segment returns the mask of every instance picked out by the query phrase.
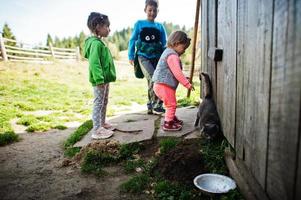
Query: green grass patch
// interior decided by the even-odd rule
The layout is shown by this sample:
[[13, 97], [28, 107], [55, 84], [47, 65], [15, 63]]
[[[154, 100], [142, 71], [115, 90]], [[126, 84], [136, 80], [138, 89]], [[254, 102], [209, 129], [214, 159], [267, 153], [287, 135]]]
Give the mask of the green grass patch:
[[83, 138], [92, 128], [93, 127], [93, 123], [92, 120], [88, 120], [82, 124], [75, 132], [70, 135], [64, 144], [64, 147], [67, 148], [72, 146], [77, 142]]
[[103, 167], [110, 163], [115, 162], [117, 162], [118, 158], [113, 156], [110, 154], [104, 152], [100, 152], [93, 150], [89, 150], [91, 151], [88, 151], [84, 158], [84, 161], [81, 166], [81, 171], [85, 173], [90, 173], [94, 174], [98, 176], [101, 176], [105, 174], [105, 172], [103, 169]]
[[134, 154], [138, 154], [143, 148], [143, 146], [141, 144], [137, 143], [131, 143], [129, 144], [125, 144], [121, 145], [119, 152], [119, 155], [120, 159], [132, 159]]
[[161, 180], [156, 183], [154, 187], [154, 192], [155, 190], [154, 197], [155, 199], [164, 200], [171, 200], [169, 199], [178, 200], [195, 200], [200, 198], [201, 197], [196, 194], [193, 194], [192, 190], [191, 192], [191, 188], [189, 188], [186, 186], [185, 186], [165, 180]]
[[141, 193], [148, 188], [150, 181], [150, 177], [144, 174], [138, 174], [133, 177], [126, 182], [121, 184], [120, 186], [120, 190], [123, 192], [134, 193]]
[[76, 155], [76, 154], [80, 152], [81, 148], [82, 147], [68, 147], [70, 148], [66, 148], [64, 152], [64, 155], [67, 157], [71, 158]]
[[159, 143], [159, 147], [161, 155], [162, 154], [164, 154], [168, 152], [172, 149], [175, 148], [178, 143], [179, 143], [179, 139], [171, 138], [164, 138], [166, 139], [162, 139]]
[[[56, 62], [52, 65], [47, 65], [4, 62], [0, 63], [1, 70], [0, 77], [0, 133], [14, 131], [9, 121], [15, 118], [19, 118], [19, 123], [27, 125], [28, 131], [46, 131], [53, 128], [64, 129], [64, 123], [73, 121], [84, 122], [89, 119], [92, 111], [93, 101], [93, 89], [87, 78], [88, 70], [88, 65], [85, 61], [74, 64], [69, 64]], [[110, 84], [110, 99], [107, 112], [107, 116], [112, 116], [117, 110], [119, 106], [130, 105], [134, 102], [141, 104], [146, 104], [147, 100], [147, 83], [145, 79], [128, 78], [124, 78], [118, 73], [116, 82]], [[40, 117], [34, 116], [29, 117], [25, 112], [30, 111], [37, 111], [39, 110], [50, 110], [56, 112], [47, 116]], [[180, 85], [177, 91], [177, 96], [181, 105], [183, 104], [181, 99], [186, 97], [188, 91]], [[192, 92], [190, 98], [192, 103], [199, 99], [199, 92], [196, 88], [196, 91]], [[131, 69], [131, 66], [121, 66], [117, 70], [118, 72], [128, 68]], [[194, 87], [198, 88], [199, 83], [195, 82]], [[128, 77], [128, 70], [125, 75]]]
[[124, 169], [126, 173], [136, 172], [134, 171], [139, 167], [144, 170], [145, 170], [145, 161], [141, 159], [137, 159], [135, 160], [127, 160], [124, 164]]
[[19, 140], [19, 136], [14, 133], [15, 132], [9, 131], [11, 132], [0, 133], [0, 146], [3, 146]]
[[57, 125], [52, 128], [56, 129], [63, 130], [67, 129], [67, 127], [63, 125]]
[[64, 147], [65, 151], [64, 150], [64, 155], [68, 157], [72, 157], [81, 150], [80, 149], [79, 147], [73, 147], [74, 144], [79, 141], [92, 129], [93, 125], [93, 124], [92, 120], [88, 120], [85, 122], [72, 133], [67, 139], [64, 143]]
[[201, 152], [203, 156], [204, 160], [206, 164], [206, 168], [208, 169], [210, 173], [227, 174], [228, 170], [224, 160], [224, 154], [225, 148], [229, 146], [228, 142], [224, 139], [223, 139], [213, 141], [207, 140], [201, 140]]

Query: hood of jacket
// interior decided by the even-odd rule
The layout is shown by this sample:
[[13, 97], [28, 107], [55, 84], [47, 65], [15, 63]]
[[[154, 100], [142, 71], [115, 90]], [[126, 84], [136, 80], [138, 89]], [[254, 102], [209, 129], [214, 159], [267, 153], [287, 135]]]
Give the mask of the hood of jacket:
[[90, 51], [91, 46], [93, 42], [94, 41], [96, 40], [101, 41], [100, 39], [94, 36], [92, 36], [88, 37], [85, 41], [84, 50], [84, 57], [87, 58], [89, 57]]

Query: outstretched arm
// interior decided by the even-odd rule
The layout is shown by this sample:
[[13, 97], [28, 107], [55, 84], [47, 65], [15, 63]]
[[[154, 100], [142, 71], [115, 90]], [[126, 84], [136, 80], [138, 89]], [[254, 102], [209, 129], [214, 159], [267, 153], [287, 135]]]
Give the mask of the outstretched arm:
[[192, 89], [192, 85], [191, 84], [187, 79], [183, 73], [181, 69], [180, 60], [180, 59], [177, 55], [171, 54], [173, 55], [169, 55], [167, 59], [167, 63], [171, 71], [175, 77], [182, 85], [188, 89]]

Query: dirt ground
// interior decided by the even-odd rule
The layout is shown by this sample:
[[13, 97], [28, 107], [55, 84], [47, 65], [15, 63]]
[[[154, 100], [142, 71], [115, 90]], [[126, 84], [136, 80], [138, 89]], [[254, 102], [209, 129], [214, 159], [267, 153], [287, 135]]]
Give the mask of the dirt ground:
[[144, 196], [132, 196], [128, 194], [120, 194], [118, 187], [124, 181], [128, 180], [129, 176], [123, 173], [119, 166], [112, 167], [105, 169], [111, 173], [107, 176], [98, 178], [93, 175], [86, 175], [81, 173], [79, 168], [75, 166], [61, 167], [64, 160], [62, 144], [75, 129], [68, 129], [63, 131], [58, 131], [54, 130], [43, 133], [22, 134], [20, 142], [14, 143], [0, 148], [0, 198], [4, 200], [9, 199], [13, 200], [24, 199], [68, 199], [72, 200], [81, 199], [86, 199], [117, 200], [122, 199], [129, 200], [148, 199]]
[[204, 161], [201, 154], [198, 150], [200, 148], [197, 143], [193, 143], [186, 141], [178, 144], [175, 148], [159, 157], [157, 165], [154, 168], [153, 172], [159, 172], [165, 179], [178, 182], [183, 183], [187, 185], [193, 185], [192, 180], [198, 175], [206, 172]]

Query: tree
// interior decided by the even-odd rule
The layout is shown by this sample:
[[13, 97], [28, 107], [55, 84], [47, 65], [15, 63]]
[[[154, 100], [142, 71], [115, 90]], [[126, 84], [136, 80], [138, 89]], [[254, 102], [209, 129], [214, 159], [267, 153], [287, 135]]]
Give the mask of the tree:
[[77, 46], [81, 47], [80, 48], [81, 55], [83, 55], [83, 50], [86, 37], [85, 33], [83, 31], [81, 32], [80, 32], [79, 36], [77, 42], [78, 40]]
[[[9, 39], [16, 40], [16, 38], [13, 34], [7, 23], [5, 23], [3, 27], [2, 34], [3, 37]], [[16, 46], [16, 42], [8, 42], [5, 44], [12, 46]]]
[[53, 40], [51, 36], [49, 35], [51, 34], [47, 34], [47, 38], [46, 45], [49, 46], [51, 45], [49, 44], [53, 45]]

